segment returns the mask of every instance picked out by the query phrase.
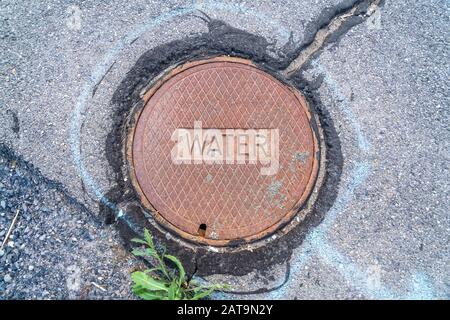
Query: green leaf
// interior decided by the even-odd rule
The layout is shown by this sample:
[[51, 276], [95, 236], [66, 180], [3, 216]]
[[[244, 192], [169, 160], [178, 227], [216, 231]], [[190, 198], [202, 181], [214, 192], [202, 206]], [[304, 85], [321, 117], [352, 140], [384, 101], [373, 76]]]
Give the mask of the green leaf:
[[161, 300], [165, 298], [166, 294], [164, 291], [155, 291], [149, 292], [141, 286], [139, 285], [134, 285], [132, 288], [133, 293], [139, 297], [145, 300]]
[[132, 238], [134, 239], [131, 239], [131, 241], [137, 243], [147, 245], [147, 242], [141, 239], [136, 238]]
[[169, 287], [168, 292], [168, 299], [171, 300], [176, 300], [177, 292], [179, 288], [178, 283], [175, 281], [173, 281]]
[[132, 252], [133, 255], [138, 256], [145, 257], [149, 257], [158, 258], [158, 254], [157, 253], [154, 249], [147, 248], [143, 250], [139, 249], [133, 249]]
[[143, 256], [147, 256], [146, 252], [144, 250], [138, 249], [133, 249], [132, 252], [133, 255], [143, 257]]
[[170, 255], [165, 255], [164, 257], [169, 260], [173, 262], [177, 267], [179, 272], [179, 276], [178, 285], [181, 286], [185, 281], [185, 270], [181, 262], [177, 257]]
[[168, 289], [163, 281], [157, 280], [146, 274], [144, 272], [136, 271], [131, 274], [131, 277], [135, 284], [139, 285], [145, 289], [152, 291], [168, 291]]
[[148, 230], [146, 229], [144, 229], [144, 238], [147, 242], [147, 243], [150, 248], [154, 249], [154, 245], [152, 236]]

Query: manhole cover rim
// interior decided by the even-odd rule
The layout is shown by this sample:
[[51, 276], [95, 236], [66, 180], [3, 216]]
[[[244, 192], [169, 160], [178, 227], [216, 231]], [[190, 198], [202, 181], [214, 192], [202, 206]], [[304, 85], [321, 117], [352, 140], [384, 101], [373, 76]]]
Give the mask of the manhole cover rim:
[[[321, 165], [321, 149], [325, 148], [322, 143], [323, 137], [318, 120], [311, 112], [307, 102], [303, 95], [296, 89], [281, 81], [269, 73], [259, 68], [251, 61], [241, 58], [226, 56], [218, 56], [218, 57], [182, 63], [176, 66], [168, 68], [150, 82], [141, 92], [140, 96], [142, 103], [137, 106], [132, 107], [131, 116], [127, 126], [125, 150], [126, 156], [128, 173], [133, 187], [140, 201], [158, 224], [153, 224], [156, 228], [163, 227], [162, 231], [169, 231], [172, 236], [176, 238], [181, 237], [181, 240], [185, 240], [189, 243], [196, 245], [206, 245], [216, 247], [226, 247], [233, 244], [242, 243], [250, 244], [257, 243], [277, 234], [283, 234], [293, 228], [292, 224], [296, 225], [302, 221], [306, 215], [304, 211], [311, 209], [310, 199], [316, 185], [320, 185], [317, 180], [320, 176], [319, 172]], [[178, 74], [194, 67], [215, 62], [227, 62], [240, 64], [254, 68], [258, 71], [287, 88], [295, 97], [303, 109], [310, 125], [311, 134], [313, 142], [313, 162], [311, 172], [303, 193], [292, 209], [285, 214], [282, 218], [272, 225], [263, 230], [252, 235], [236, 239], [211, 239], [192, 234], [180, 229], [164, 217], [151, 203], [147, 198], [140, 185], [136, 176], [135, 167], [133, 159], [133, 144], [135, 136], [137, 124], [147, 104], [154, 94], [170, 79], [174, 77]], [[296, 216], [300, 218], [293, 222]]]

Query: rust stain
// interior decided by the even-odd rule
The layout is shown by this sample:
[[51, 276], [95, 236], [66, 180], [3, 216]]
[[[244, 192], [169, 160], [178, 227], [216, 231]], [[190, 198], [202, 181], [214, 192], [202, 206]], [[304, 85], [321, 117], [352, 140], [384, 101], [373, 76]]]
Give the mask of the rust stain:
[[[211, 59], [187, 63], [176, 67], [158, 80], [142, 95], [145, 105], [141, 111], [135, 114], [135, 126], [131, 127], [127, 139], [127, 157], [131, 166], [131, 180], [138, 193], [143, 204], [151, 211], [158, 222], [188, 240], [215, 246], [225, 246], [231, 241], [240, 240], [250, 242], [269, 235], [292, 219], [311, 194], [318, 172], [318, 160], [314, 157], [319, 149], [317, 136], [310, 126], [311, 115], [304, 98], [298, 91], [287, 86], [246, 60], [227, 57], [218, 57]], [[201, 121], [204, 128], [231, 129], [256, 129], [261, 128], [280, 129], [279, 158], [280, 168], [274, 176], [264, 176], [260, 174], [261, 164], [229, 164], [225, 163], [209, 164], [174, 164], [170, 156], [174, 143], [170, 138], [177, 128], [193, 128], [194, 121]], [[294, 154], [289, 150], [303, 150]], [[292, 170], [293, 162], [297, 166]]]

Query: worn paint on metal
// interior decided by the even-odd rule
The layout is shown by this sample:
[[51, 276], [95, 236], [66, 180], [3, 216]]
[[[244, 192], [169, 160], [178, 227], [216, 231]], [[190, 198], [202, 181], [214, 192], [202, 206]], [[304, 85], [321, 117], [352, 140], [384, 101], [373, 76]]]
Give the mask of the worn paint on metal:
[[[305, 99], [298, 91], [284, 84], [243, 58], [217, 57], [211, 59], [186, 63], [172, 69], [141, 93], [145, 106], [135, 114], [135, 126], [132, 126], [128, 135], [127, 154], [131, 168], [131, 179], [143, 204], [151, 211], [158, 222], [189, 241], [217, 246], [224, 246], [237, 241], [250, 242], [266, 237], [288, 223], [307, 200], [314, 187], [319, 167], [317, 156], [319, 149], [318, 137], [310, 125], [311, 115]], [[169, 155], [174, 143], [170, 138], [175, 129], [192, 127], [196, 121], [201, 121], [204, 128], [231, 129], [278, 129], [280, 133], [279, 160], [280, 168], [274, 176], [260, 175], [261, 164], [174, 164]], [[299, 163], [293, 172], [292, 159]], [[199, 227], [206, 224], [206, 231]]]

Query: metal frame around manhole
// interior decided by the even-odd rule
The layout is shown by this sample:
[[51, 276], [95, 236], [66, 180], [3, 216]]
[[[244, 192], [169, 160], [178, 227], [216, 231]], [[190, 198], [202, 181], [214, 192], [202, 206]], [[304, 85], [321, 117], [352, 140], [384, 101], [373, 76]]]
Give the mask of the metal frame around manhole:
[[[286, 233], [300, 223], [311, 210], [317, 196], [318, 191], [323, 179], [323, 169], [325, 162], [321, 156], [324, 152], [323, 134], [318, 119], [310, 110], [306, 100], [297, 89], [291, 87], [258, 67], [249, 60], [238, 58], [221, 56], [209, 59], [188, 62], [168, 69], [150, 83], [141, 93], [142, 103], [132, 108], [131, 115], [128, 122], [126, 133], [126, 143], [124, 152], [126, 156], [128, 172], [131, 179], [131, 183], [140, 201], [151, 214], [155, 221], [150, 220], [155, 227], [163, 232], [169, 231], [174, 237], [184, 243], [193, 244], [207, 245], [217, 247], [224, 247], [225, 249], [229, 246], [236, 247], [239, 243], [241, 248], [245, 244], [256, 247], [266, 242], [276, 238], [278, 235]], [[190, 68], [213, 62], [229, 62], [238, 63], [253, 67], [271, 76], [274, 80], [279, 82], [286, 86], [296, 97], [303, 108], [309, 120], [314, 142], [314, 146], [313, 169], [305, 191], [295, 205], [280, 221], [259, 233], [252, 236], [237, 240], [217, 240], [204, 238], [200, 236], [191, 234], [179, 229], [167, 220], [157, 211], [144, 194], [138, 182], [135, 172], [133, 161], [133, 144], [136, 126], [140, 116], [147, 103], [153, 95], [166, 81], [178, 74]]]

